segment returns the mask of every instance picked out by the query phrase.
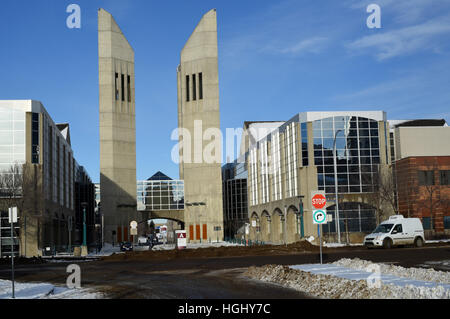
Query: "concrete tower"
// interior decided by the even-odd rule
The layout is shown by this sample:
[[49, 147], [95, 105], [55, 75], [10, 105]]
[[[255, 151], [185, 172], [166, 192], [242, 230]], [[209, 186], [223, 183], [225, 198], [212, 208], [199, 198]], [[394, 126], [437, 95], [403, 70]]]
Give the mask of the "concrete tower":
[[[181, 61], [177, 70], [178, 92], [178, 114], [179, 128], [183, 129], [189, 133], [191, 140], [180, 148], [180, 178], [185, 180], [185, 226], [190, 241], [223, 240], [223, 215], [221, 169], [221, 153], [222, 143], [218, 139], [218, 146], [214, 153], [219, 160], [212, 161], [202, 155], [211, 153], [209, 146], [214, 139], [210, 136], [211, 130], [220, 129], [217, 30], [216, 10], [214, 9], [205, 14], [186, 43], [181, 53]], [[180, 140], [180, 146], [184, 140], [188, 136], [182, 136]]]
[[99, 73], [99, 101], [100, 123], [100, 170], [101, 210], [104, 215], [104, 238], [107, 243], [129, 240], [129, 222], [136, 218], [136, 144], [135, 121], [135, 94], [134, 51], [111, 15], [103, 9], [99, 9], [98, 16]]

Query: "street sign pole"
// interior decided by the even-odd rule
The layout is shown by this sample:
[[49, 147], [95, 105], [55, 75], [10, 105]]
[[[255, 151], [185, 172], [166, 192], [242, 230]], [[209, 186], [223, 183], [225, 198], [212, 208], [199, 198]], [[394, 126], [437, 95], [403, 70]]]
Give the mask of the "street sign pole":
[[11, 266], [12, 286], [12, 299], [15, 299], [15, 288], [14, 267], [14, 223], [17, 222], [17, 207], [12, 207], [14, 208], [9, 208], [9, 220], [11, 227], [11, 234], [10, 232], [11, 238]]
[[12, 278], [12, 298], [15, 299], [15, 291], [14, 280], [15, 282], [14, 275], [14, 244], [13, 231], [13, 227], [14, 223], [12, 221], [11, 223], [11, 260]]
[[321, 235], [322, 231], [322, 224], [319, 224], [318, 226], [318, 230], [320, 242], [320, 264], [324, 263], [322, 261], [322, 233]]
[[322, 224], [326, 224], [327, 222], [327, 217], [326, 210], [324, 209], [313, 210], [313, 223], [318, 225], [318, 233], [320, 245], [320, 264], [324, 263], [323, 262], [322, 253]]

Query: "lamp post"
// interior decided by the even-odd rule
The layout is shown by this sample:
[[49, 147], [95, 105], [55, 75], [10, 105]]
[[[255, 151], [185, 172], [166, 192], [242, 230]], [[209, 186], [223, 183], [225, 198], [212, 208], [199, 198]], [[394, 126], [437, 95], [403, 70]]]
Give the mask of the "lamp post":
[[82, 202], [81, 205], [83, 209], [83, 238], [82, 247], [82, 251], [87, 254], [87, 239], [86, 214], [86, 206], [89, 204], [86, 202]]
[[284, 205], [284, 226], [283, 224], [284, 231], [283, 229], [284, 234], [284, 238], [285, 246], [287, 246], [287, 240], [286, 227], [287, 211], [287, 205]]
[[336, 229], [338, 236], [338, 241], [339, 245], [341, 243], [340, 230], [339, 206], [338, 199], [338, 189], [337, 168], [337, 160], [336, 139], [339, 132], [343, 131], [344, 130], [340, 129], [335, 132], [333, 147], [334, 170], [335, 190], [336, 218]]
[[300, 238], [303, 238], [304, 236], [304, 216], [303, 203], [302, 199], [305, 197], [302, 195], [298, 196], [296, 197], [298, 197], [300, 202], [299, 203], [300, 222]]

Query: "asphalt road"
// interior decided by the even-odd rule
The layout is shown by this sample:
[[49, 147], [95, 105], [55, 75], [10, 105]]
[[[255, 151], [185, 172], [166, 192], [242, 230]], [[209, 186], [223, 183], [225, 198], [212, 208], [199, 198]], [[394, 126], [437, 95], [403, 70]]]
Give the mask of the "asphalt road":
[[[242, 274], [248, 266], [260, 266], [270, 264], [292, 265], [296, 264], [315, 263], [319, 262], [319, 256], [316, 252], [285, 255], [232, 257], [134, 261], [130, 260], [112, 261], [102, 260], [77, 263], [81, 268], [82, 286], [95, 288], [107, 293], [110, 298], [161, 298], [194, 299], [222, 298], [229, 299], [289, 299], [310, 298], [308, 295], [272, 284], [263, 283], [245, 278]], [[342, 258], [357, 258], [379, 262], [393, 263], [400, 266], [409, 267], [421, 267], [428, 262], [450, 260], [450, 246], [410, 248], [395, 248], [390, 250], [376, 249], [368, 250], [363, 248], [337, 249], [326, 252], [323, 257], [324, 263], [333, 262]], [[33, 265], [17, 265], [15, 275], [17, 281], [30, 282], [50, 282], [54, 284], [64, 286], [68, 275], [66, 271], [67, 263], [46, 263]], [[10, 279], [10, 269], [8, 265], [0, 265], [0, 279]], [[431, 266], [438, 270], [448, 270], [436, 264]]]

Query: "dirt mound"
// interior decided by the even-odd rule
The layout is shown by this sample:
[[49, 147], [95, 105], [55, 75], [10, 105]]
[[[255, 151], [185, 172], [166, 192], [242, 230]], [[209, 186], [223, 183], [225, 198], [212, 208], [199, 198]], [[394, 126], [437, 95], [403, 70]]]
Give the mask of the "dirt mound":
[[[43, 264], [47, 262], [43, 259], [39, 257], [26, 258], [24, 257], [15, 257], [14, 260], [14, 264], [18, 265], [37, 264]], [[0, 264], [3, 265], [7, 265], [11, 264], [11, 260], [8, 256], [8, 258], [0, 258]]]
[[277, 255], [295, 254], [300, 253], [315, 252], [319, 251], [319, 247], [313, 245], [307, 241], [300, 241], [295, 243], [287, 245], [263, 245], [246, 247], [242, 246], [213, 247], [179, 250], [162, 250], [135, 252], [128, 252], [120, 254], [115, 254], [102, 258], [102, 260], [111, 261], [136, 260], [144, 260], [148, 259], [157, 260], [169, 260], [179, 258], [200, 258], [252, 256]]

